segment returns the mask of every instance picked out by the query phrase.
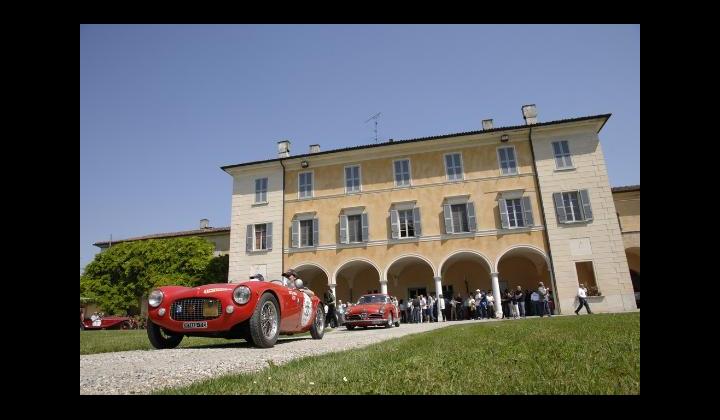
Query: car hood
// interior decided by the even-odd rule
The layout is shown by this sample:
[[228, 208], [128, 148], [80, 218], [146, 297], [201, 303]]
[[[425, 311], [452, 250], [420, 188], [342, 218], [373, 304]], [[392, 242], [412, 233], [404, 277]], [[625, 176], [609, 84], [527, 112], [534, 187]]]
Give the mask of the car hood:
[[347, 314], [353, 314], [366, 312], [367, 313], [376, 313], [381, 308], [387, 304], [363, 304], [361, 305], [356, 305], [350, 308]]

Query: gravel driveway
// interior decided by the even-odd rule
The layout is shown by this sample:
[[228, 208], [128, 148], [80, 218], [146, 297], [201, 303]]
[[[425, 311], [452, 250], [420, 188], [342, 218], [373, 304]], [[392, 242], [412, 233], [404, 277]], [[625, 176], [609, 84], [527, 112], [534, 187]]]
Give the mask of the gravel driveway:
[[164, 350], [142, 350], [107, 353], [80, 356], [80, 394], [148, 394], [154, 390], [170, 386], [182, 386], [200, 380], [224, 374], [255, 372], [267, 367], [269, 361], [279, 365], [298, 358], [357, 348], [386, 340], [454, 325], [478, 322], [497, 322], [493, 321], [454, 321], [450, 322], [418, 324], [403, 324], [398, 328], [372, 328], [349, 331], [342, 327], [334, 330], [327, 330], [323, 340], [314, 340], [308, 337], [281, 336], [274, 348], [262, 349], [251, 347], [244, 341], [232, 341], [226, 346], [207, 348], [183, 348]]

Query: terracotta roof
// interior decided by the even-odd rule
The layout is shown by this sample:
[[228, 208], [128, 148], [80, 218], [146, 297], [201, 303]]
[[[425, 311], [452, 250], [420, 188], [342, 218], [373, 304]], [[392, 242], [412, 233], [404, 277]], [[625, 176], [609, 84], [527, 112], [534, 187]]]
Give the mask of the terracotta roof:
[[395, 140], [381, 143], [355, 146], [345, 148], [328, 150], [321, 152], [296, 155], [285, 158], [279, 158], [248, 162], [238, 164], [222, 166], [221, 169], [224, 170], [237, 167], [299, 158], [361, 149], [388, 146], [398, 144], [416, 142], [452, 137], [488, 133], [492, 132], [514, 130], [532, 127], [536, 127], [588, 120], [599, 118], [605, 118], [605, 121], [598, 131], [599, 132], [612, 114], [604, 114], [582, 117], [552, 121], [530, 125], [525, 124], [516, 126], [499, 127], [487, 130], [482, 130], [449, 134], [402, 140]]
[[[214, 233], [230, 232], [230, 227], [223, 227], [213, 228], [209, 228], [192, 230], [175, 232], [154, 234], [124, 239], [114, 240], [112, 242], [113, 244], [117, 243], [150, 239], [156, 239], [186, 236], [193, 236]], [[95, 246], [102, 247], [100, 248], [107, 247], [110, 243], [110, 241], [101, 241], [93, 244]]]
[[611, 191], [614, 193], [617, 192], [636, 191], [640, 191], [640, 185], [638, 184], [639, 185], [622, 186], [616, 187], [612, 187]]

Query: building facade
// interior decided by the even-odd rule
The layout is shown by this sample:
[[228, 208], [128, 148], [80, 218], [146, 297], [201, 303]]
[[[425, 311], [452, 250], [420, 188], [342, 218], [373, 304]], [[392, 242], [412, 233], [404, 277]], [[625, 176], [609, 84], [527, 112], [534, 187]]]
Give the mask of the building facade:
[[635, 310], [636, 306], [624, 243], [598, 135], [610, 114], [541, 123], [536, 122], [532, 107], [524, 107], [526, 125], [498, 128], [484, 123], [485, 130], [319, 152], [317, 145], [309, 153], [291, 157], [288, 141], [279, 142], [279, 158], [222, 167], [234, 179], [229, 248], [229, 282], [243, 281], [256, 272], [277, 279], [285, 269], [294, 268], [316, 293], [330, 286], [341, 301], [353, 301], [369, 290], [389, 293], [403, 300], [418, 294], [466, 295], [478, 289], [492, 291], [497, 301], [505, 288], [536, 289], [539, 280], [552, 289], [557, 313], [574, 311], [578, 283], [584, 283], [599, 295], [589, 298], [595, 312]]
[[617, 187], [612, 189], [618, 220], [622, 234], [623, 242], [637, 305], [639, 308], [640, 292], [640, 185]]

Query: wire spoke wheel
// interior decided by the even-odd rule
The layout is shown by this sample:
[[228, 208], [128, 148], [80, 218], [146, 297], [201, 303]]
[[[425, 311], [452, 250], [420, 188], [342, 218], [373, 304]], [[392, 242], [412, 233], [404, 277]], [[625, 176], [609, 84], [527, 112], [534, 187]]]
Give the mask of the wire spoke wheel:
[[261, 312], [261, 329], [262, 333], [266, 339], [272, 339], [276, 334], [278, 325], [277, 318], [277, 313], [274, 305], [270, 301], [266, 301], [263, 306]]

